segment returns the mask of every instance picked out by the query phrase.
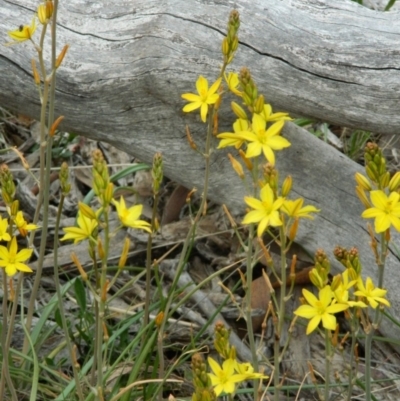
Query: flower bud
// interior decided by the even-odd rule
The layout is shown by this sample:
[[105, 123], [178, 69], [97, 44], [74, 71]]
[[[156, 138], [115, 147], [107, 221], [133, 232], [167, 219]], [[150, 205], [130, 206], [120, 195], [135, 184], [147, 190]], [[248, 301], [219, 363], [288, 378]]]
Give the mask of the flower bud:
[[369, 181], [365, 176], [358, 172], [355, 175], [355, 179], [358, 185], [363, 189], [367, 191], [371, 191], [372, 189], [371, 183]]
[[244, 179], [245, 177], [242, 165], [229, 153], [228, 152], [228, 156], [234, 170], [238, 175], [241, 179]]
[[97, 216], [93, 209], [88, 205], [82, 202], [79, 202], [78, 205], [79, 210], [82, 215], [92, 220], [97, 220]]
[[397, 171], [390, 180], [389, 183], [388, 188], [389, 186], [389, 191], [392, 192], [397, 191], [397, 190], [400, 185], [400, 171]]
[[56, 70], [61, 64], [65, 56], [67, 51], [68, 51], [69, 45], [65, 45], [57, 58], [55, 64], [55, 66]]
[[282, 197], [287, 197], [289, 194], [291, 190], [292, 186], [292, 178], [291, 176], [287, 176], [284, 181], [282, 185], [282, 189], [281, 190]]
[[232, 109], [236, 116], [241, 119], [247, 121], [247, 115], [243, 108], [237, 103], [233, 101], [232, 100], [231, 105]]

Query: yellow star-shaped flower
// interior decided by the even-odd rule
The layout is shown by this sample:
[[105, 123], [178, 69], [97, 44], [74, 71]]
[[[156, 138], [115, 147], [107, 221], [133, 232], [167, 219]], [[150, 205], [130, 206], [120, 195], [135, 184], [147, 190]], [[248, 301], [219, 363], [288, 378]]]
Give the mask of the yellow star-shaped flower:
[[24, 263], [31, 257], [33, 250], [31, 249], [23, 249], [18, 252], [18, 247], [16, 237], [13, 237], [10, 244], [9, 249], [4, 246], [0, 246], [0, 267], [5, 268], [5, 271], [8, 276], [14, 276], [18, 271], [27, 272], [32, 272], [32, 269]]
[[70, 227], [62, 228], [65, 234], [61, 241], [70, 240], [70, 239], [74, 240], [74, 244], [87, 239], [91, 238], [95, 229], [98, 225], [97, 221], [89, 218], [79, 212], [78, 214], [77, 221], [78, 227]]
[[400, 232], [400, 201], [399, 203], [400, 195], [396, 192], [391, 192], [388, 197], [382, 190], [374, 190], [370, 192], [371, 201], [374, 207], [366, 209], [362, 214], [362, 218], [375, 218], [374, 224], [376, 233], [380, 233], [386, 231], [392, 224], [396, 230]]
[[216, 136], [221, 139], [221, 140], [218, 146], [218, 149], [224, 148], [228, 146], [234, 146], [237, 150], [243, 145], [244, 139], [240, 135], [241, 132], [249, 130], [249, 124], [247, 120], [242, 119], [238, 118], [233, 125], [234, 133], [228, 132], [224, 132]]
[[309, 305], [302, 305], [293, 313], [296, 315], [311, 320], [308, 324], [306, 333], [307, 335], [311, 333], [317, 328], [322, 320], [323, 327], [329, 330], [336, 330], [336, 318], [334, 314], [345, 310], [349, 308], [349, 304], [344, 304], [332, 303], [333, 293], [329, 285], [327, 285], [319, 291], [319, 298], [306, 289], [302, 290], [303, 295]]
[[275, 159], [274, 150], [281, 150], [290, 146], [290, 142], [286, 139], [279, 135], [284, 125], [285, 120], [281, 120], [275, 123], [266, 130], [266, 122], [264, 118], [257, 114], [254, 114], [252, 120], [252, 131], [244, 131], [239, 134], [242, 139], [248, 142], [246, 157], [251, 158], [256, 157], [263, 153], [266, 159], [273, 165], [275, 164]]
[[379, 288], [375, 288], [374, 284], [371, 278], [367, 277], [365, 286], [360, 276], [357, 282], [357, 286], [358, 290], [354, 292], [354, 295], [359, 296], [365, 298], [370, 306], [375, 310], [379, 304], [383, 304], [390, 307], [390, 302], [385, 298], [387, 291]]
[[133, 228], [138, 229], [142, 229], [150, 233], [151, 233], [151, 226], [148, 222], [139, 219], [143, 209], [143, 205], [136, 205], [129, 208], [130, 209], [126, 208], [125, 202], [123, 197], [121, 197], [119, 202], [113, 200], [113, 204], [116, 206], [118, 216], [121, 222], [124, 226]]
[[16, 216], [15, 217], [14, 221], [21, 235], [25, 237], [29, 231], [35, 230], [40, 227], [34, 224], [28, 224], [26, 220], [24, 218], [23, 213], [22, 211], [18, 211]]
[[236, 383], [246, 380], [247, 376], [243, 374], [235, 374], [235, 361], [232, 359], [228, 359], [223, 362], [222, 367], [212, 358], [208, 356], [208, 363], [212, 371], [213, 372], [208, 374], [209, 378], [210, 376], [211, 383], [214, 388], [215, 393], [217, 397], [222, 393], [231, 394], [235, 392], [235, 387]]
[[303, 207], [304, 199], [300, 198], [296, 200], [284, 200], [282, 207], [282, 211], [290, 217], [295, 218], [307, 218], [312, 219], [315, 218], [309, 214], [312, 213], [316, 213], [320, 211], [320, 210], [311, 205]]
[[263, 233], [268, 226], [281, 226], [282, 222], [279, 216], [279, 210], [283, 203], [283, 198], [275, 199], [273, 191], [267, 183], [260, 191], [260, 200], [252, 197], [245, 197], [244, 199], [247, 205], [254, 209], [246, 214], [242, 222], [244, 224], [259, 223], [257, 231], [257, 235], [261, 237]]
[[202, 121], [206, 123], [206, 119], [209, 105], [215, 104], [219, 98], [219, 96], [216, 92], [221, 84], [221, 78], [217, 79], [217, 81], [208, 89], [208, 82], [206, 78], [200, 75], [196, 83], [196, 87], [198, 94], [186, 93], [181, 95], [183, 99], [191, 102], [183, 107], [183, 112], [190, 112], [200, 108], [200, 112]]
[[261, 115], [260, 116], [264, 118], [266, 122], [275, 122], [283, 120], [284, 121], [290, 121], [293, 119], [288, 115], [290, 114], [282, 112], [274, 113], [273, 114], [272, 107], [270, 104], [264, 104], [263, 112], [259, 114]]

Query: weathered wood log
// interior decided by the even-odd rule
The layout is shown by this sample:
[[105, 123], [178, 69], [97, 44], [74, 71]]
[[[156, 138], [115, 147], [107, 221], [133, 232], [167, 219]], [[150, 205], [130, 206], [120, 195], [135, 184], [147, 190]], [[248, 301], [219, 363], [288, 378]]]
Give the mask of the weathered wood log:
[[[56, 112], [65, 116], [62, 128], [96, 139], [109, 142], [145, 161], [150, 161], [157, 150], [164, 154], [165, 175], [189, 187], [202, 187], [203, 158], [191, 151], [185, 140], [185, 124], [189, 124], [196, 142], [201, 144], [204, 130], [197, 114], [185, 115], [181, 111], [183, 104], [180, 93], [194, 91], [194, 82], [199, 74], [215, 80], [221, 60], [220, 46], [232, 4], [226, 0], [217, 2], [177, 0], [165, 2], [142, 0], [112, 4], [108, 1], [86, 2], [71, 0], [60, 2], [57, 31], [59, 50], [67, 42], [71, 46], [64, 63], [58, 72]], [[400, 49], [400, 13], [377, 13], [350, 1], [302, 0], [279, 2], [272, 0], [236, 0], [235, 4], [241, 15], [240, 46], [233, 67], [248, 66], [259, 85], [259, 89], [277, 108], [343, 125], [392, 134], [400, 131], [400, 116], [397, 110], [400, 99], [400, 71], [398, 64]], [[292, 147], [277, 156], [281, 175], [292, 174], [296, 193], [322, 210], [315, 221], [301, 223], [298, 241], [312, 252], [320, 246], [329, 251], [337, 244], [358, 247], [361, 252], [365, 275], [376, 277], [376, 267], [370, 249], [365, 223], [359, 218], [362, 208], [354, 193], [353, 174], [361, 168], [338, 152], [289, 122], [283, 133], [292, 143]], [[39, 109], [36, 89], [33, 83], [30, 59], [36, 56], [32, 46], [26, 42], [15, 46], [0, 46], [0, 104], [13, 110], [37, 117]], [[215, 152], [213, 156], [209, 198], [225, 203], [234, 211], [244, 211], [242, 184], [232, 170], [224, 152]], [[38, 3], [33, 0], [14, 0], [10, 2], [0, 1], [1, 32], [29, 23]], [[400, 294], [397, 290], [400, 282], [399, 260], [394, 251], [387, 258], [387, 286], [392, 304], [391, 312], [400, 320]], [[227, 114], [221, 120], [221, 128], [230, 129], [233, 115]], [[383, 332], [397, 338], [394, 327], [385, 322]]]

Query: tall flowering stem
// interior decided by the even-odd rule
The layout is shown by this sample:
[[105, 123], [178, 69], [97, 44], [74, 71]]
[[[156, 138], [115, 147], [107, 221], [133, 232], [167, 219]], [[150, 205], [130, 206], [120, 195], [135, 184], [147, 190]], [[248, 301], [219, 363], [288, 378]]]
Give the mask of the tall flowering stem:
[[[362, 215], [365, 219], [374, 218], [374, 233], [371, 226], [369, 230], [371, 241], [371, 247], [375, 257], [378, 269], [378, 288], [374, 289], [372, 280], [368, 278], [365, 287], [361, 282], [361, 287], [357, 293], [362, 296], [364, 295], [370, 306], [375, 310], [371, 322], [364, 329], [366, 333], [365, 368], [365, 384], [366, 400], [370, 401], [372, 396], [371, 389], [371, 364], [372, 342], [374, 334], [378, 326], [381, 316], [381, 308], [377, 306], [379, 302], [388, 305], [390, 304], [381, 297], [376, 299], [372, 298], [374, 294], [382, 295], [387, 292], [383, 289], [385, 265], [386, 257], [390, 240], [390, 231], [392, 226], [398, 231], [400, 231], [400, 196], [398, 192], [400, 181], [399, 182], [400, 174], [396, 173], [391, 179], [386, 167], [386, 160], [383, 156], [381, 149], [375, 143], [367, 143], [365, 150], [366, 172], [367, 178], [360, 174], [356, 175], [356, 180], [358, 184], [356, 193], [366, 208]], [[379, 249], [375, 237], [375, 233], [380, 235], [380, 247]], [[369, 192], [370, 200], [365, 194]]]

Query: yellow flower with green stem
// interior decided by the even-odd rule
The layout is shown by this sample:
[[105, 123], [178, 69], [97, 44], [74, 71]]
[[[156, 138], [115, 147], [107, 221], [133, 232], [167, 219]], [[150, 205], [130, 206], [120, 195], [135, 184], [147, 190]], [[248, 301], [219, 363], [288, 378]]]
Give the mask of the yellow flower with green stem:
[[11, 239], [11, 237], [9, 233], [8, 232], [8, 227], [9, 227], [7, 219], [3, 219], [0, 215], [0, 241], [10, 241]]
[[21, 249], [18, 253], [18, 248], [17, 241], [16, 237], [13, 237], [10, 243], [8, 248], [4, 246], [0, 246], [0, 267], [5, 268], [5, 271], [8, 276], [14, 276], [18, 271], [25, 272], [32, 272], [32, 269], [23, 262], [25, 262], [30, 259], [33, 251], [32, 249]]
[[396, 230], [400, 232], [400, 201], [399, 203], [400, 195], [396, 192], [391, 192], [388, 197], [382, 190], [375, 190], [370, 192], [370, 196], [373, 207], [366, 209], [362, 214], [362, 218], [375, 218], [374, 224], [376, 233], [380, 233], [386, 231], [392, 224]]
[[279, 211], [283, 203], [284, 199], [280, 197], [276, 199], [272, 189], [268, 183], [260, 191], [260, 200], [252, 197], [245, 197], [244, 199], [247, 205], [254, 209], [246, 214], [241, 224], [247, 224], [258, 223], [257, 234], [260, 238], [268, 226], [276, 227], [283, 225], [279, 215]]
[[143, 205], [136, 205], [126, 209], [125, 201], [123, 197], [121, 197], [119, 202], [114, 200], [112, 201], [116, 208], [118, 216], [121, 222], [124, 226], [133, 228], [138, 229], [142, 229], [150, 233], [151, 233], [151, 226], [148, 222], [139, 219], [143, 209]]
[[36, 17], [33, 17], [32, 21], [30, 26], [26, 25], [22, 25], [17, 29], [12, 31], [8, 31], [8, 35], [16, 42], [20, 42], [32, 39], [32, 37], [35, 31], [37, 26], [36, 21]]
[[302, 305], [293, 313], [296, 315], [310, 320], [308, 324], [306, 333], [307, 335], [313, 332], [321, 322], [324, 328], [332, 331], [336, 329], [336, 317], [333, 315], [349, 308], [349, 304], [341, 304], [333, 302], [333, 293], [329, 285], [327, 285], [319, 291], [319, 296], [318, 298], [311, 292], [305, 289], [302, 290], [303, 295], [308, 304], [309, 305]]
[[375, 310], [380, 303], [389, 307], [390, 307], [390, 303], [385, 297], [387, 292], [388, 291], [380, 288], [375, 288], [374, 284], [371, 278], [367, 276], [365, 286], [360, 276], [357, 282], [357, 291], [355, 291], [354, 295], [365, 298], [369, 305]]
[[70, 240], [74, 240], [74, 244], [78, 243], [81, 241], [92, 238], [94, 231], [98, 225], [97, 221], [89, 218], [80, 212], [78, 212], [77, 223], [78, 227], [70, 227], [62, 228], [65, 234], [61, 241]]
[[209, 106], [214, 104], [218, 101], [219, 97], [218, 93], [216, 93], [221, 83], [221, 78], [217, 79], [209, 89], [208, 82], [206, 78], [201, 75], [196, 82], [196, 87], [198, 94], [189, 93], [181, 94], [182, 98], [191, 102], [183, 107], [183, 112], [190, 112], [200, 108], [200, 113], [202, 121], [206, 122], [207, 115]]
[[264, 118], [257, 114], [254, 114], [252, 120], [252, 130], [240, 132], [239, 136], [248, 143], [247, 147], [246, 156], [248, 158], [258, 157], [262, 152], [266, 158], [273, 166], [275, 163], [275, 156], [273, 151], [277, 150], [281, 150], [290, 146], [290, 142], [286, 139], [279, 135], [284, 125], [283, 119], [275, 123], [268, 128], [266, 128], [267, 124]]
[[233, 394], [235, 391], [237, 383], [247, 380], [249, 377], [244, 374], [239, 374], [235, 373], [236, 361], [230, 358], [226, 359], [221, 366], [212, 358], [208, 356], [208, 363], [213, 373], [208, 373], [211, 383], [214, 388], [215, 393], [217, 397], [222, 393], [229, 394]]

